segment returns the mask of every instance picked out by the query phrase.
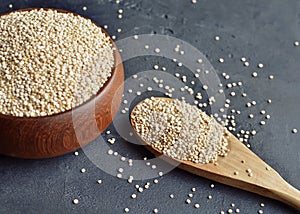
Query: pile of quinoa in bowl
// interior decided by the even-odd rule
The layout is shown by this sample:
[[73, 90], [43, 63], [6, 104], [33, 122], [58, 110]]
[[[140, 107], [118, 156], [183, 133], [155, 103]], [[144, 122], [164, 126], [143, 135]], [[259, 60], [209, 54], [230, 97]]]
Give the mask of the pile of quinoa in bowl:
[[50, 116], [70, 110], [86, 102], [96, 95], [109, 79], [114, 65], [114, 48], [109, 36], [104, 33], [102, 29], [90, 20], [74, 14], [50, 9], [36, 9], [32, 10], [17, 11], [0, 16], [0, 114], [8, 115], [18, 117], [33, 117]]

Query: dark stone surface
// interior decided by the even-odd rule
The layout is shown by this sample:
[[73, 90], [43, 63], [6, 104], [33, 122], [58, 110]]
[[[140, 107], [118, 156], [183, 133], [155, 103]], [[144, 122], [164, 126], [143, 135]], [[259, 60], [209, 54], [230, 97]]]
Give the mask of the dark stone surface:
[[[154, 33], [174, 36], [193, 45], [206, 55], [221, 78], [222, 71], [230, 74], [232, 80], [226, 81], [222, 78], [222, 82], [243, 81], [244, 87], [236, 90], [238, 96], [232, 100], [233, 108], [242, 110], [242, 115], [237, 118], [237, 129], [256, 129], [258, 133], [250, 142], [252, 150], [275, 169], [296, 188], [300, 189], [300, 170], [299, 166], [300, 156], [300, 135], [290, 133], [294, 127], [300, 130], [299, 121], [300, 85], [299, 62], [300, 48], [292, 46], [295, 40], [300, 40], [300, 2], [295, 0], [284, 1], [280, 0], [267, 1], [255, 0], [240, 1], [236, 0], [198, 0], [197, 5], [188, 0], [133, 0], [123, 1], [117, 6], [114, 1], [96, 0], [68, 0], [64, 1], [52, 0], [12, 0], [0, 2], [0, 13], [9, 12], [8, 4], [12, 3], [15, 9], [31, 7], [50, 7], [64, 9], [79, 13], [94, 20], [101, 25], [109, 25], [108, 33], [123, 38], [137, 34]], [[122, 213], [125, 207], [130, 207], [130, 213], [150, 213], [157, 207], [160, 213], [218, 213], [222, 210], [227, 211], [233, 202], [244, 214], [258, 213], [261, 203], [265, 203], [264, 213], [297, 213], [293, 209], [276, 201], [216, 183], [214, 189], [210, 188], [211, 181], [192, 175], [176, 169], [159, 179], [159, 184], [153, 185], [152, 178], [150, 190], [145, 190], [135, 201], [129, 197], [135, 191], [134, 184], [144, 185], [147, 181], [135, 181], [131, 184], [106, 173], [94, 165], [80, 149], [78, 158], [71, 154], [56, 158], [44, 160], [23, 160], [0, 156], [0, 213]], [[144, 57], [130, 60], [124, 64], [127, 78], [137, 72], [151, 69], [155, 63], [166, 67], [170, 73], [184, 73], [186, 69], [180, 69], [168, 60], [152, 57]], [[128, 158], [139, 159], [148, 154], [142, 147], [127, 143], [119, 137], [111, 126], [112, 134], [118, 141], [112, 148]], [[192, 187], [198, 188], [192, 201], [200, 204], [201, 208], [197, 210], [184, 202]], [[271, 117], [265, 126], [261, 127], [258, 122], [264, 118], [259, 113], [264, 108]], [[260, 61], [266, 66], [259, 71], [259, 78], [253, 79], [251, 75]], [[249, 67], [245, 68], [239, 60], [243, 55], [251, 62]], [[258, 103], [254, 108], [246, 109], [245, 103], [254, 99]], [[117, 19], [117, 8], [124, 8], [124, 17], [121, 21]], [[252, 121], [246, 118], [250, 112], [256, 116]], [[74, 197], [79, 199], [79, 205], [71, 204]], [[214, 35], [220, 35], [222, 39], [218, 42], [214, 41]], [[243, 99], [240, 95], [242, 91], [247, 92], [248, 97]], [[267, 80], [270, 73], [276, 77], [273, 81]], [[224, 64], [217, 63], [220, 57], [226, 59]], [[79, 173], [82, 167], [87, 169], [87, 173]], [[84, 4], [88, 7], [88, 11], [81, 11]], [[96, 184], [98, 179], [104, 180], [102, 185]], [[207, 195], [213, 195], [213, 200], [207, 200]], [[175, 199], [168, 198], [171, 193], [175, 194]], [[272, 99], [272, 104], [267, 104], [266, 99]], [[117, 33], [117, 28], [122, 28], [122, 33]], [[92, 143], [87, 148], [94, 148]]]

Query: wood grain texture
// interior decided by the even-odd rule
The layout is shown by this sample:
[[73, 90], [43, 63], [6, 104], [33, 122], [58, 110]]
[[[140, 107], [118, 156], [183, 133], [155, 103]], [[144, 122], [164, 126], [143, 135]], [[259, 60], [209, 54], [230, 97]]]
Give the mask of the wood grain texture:
[[[214, 181], [238, 188], [280, 201], [293, 207], [300, 210], [300, 191], [296, 189], [285, 181], [277, 172], [250, 150], [233, 135], [229, 134], [229, 145], [230, 151], [226, 157], [219, 157], [216, 164], [212, 163], [202, 165], [187, 161], [183, 161], [165, 156], [162, 152], [147, 142], [146, 143], [146, 148], [158, 157], [186, 171]], [[246, 170], [251, 169], [253, 175], [250, 177], [248, 171]], [[137, 132], [134, 133], [141, 139], [141, 137]], [[165, 100], [169, 98], [161, 98]], [[238, 175], [234, 173], [238, 171]]]
[[[120, 54], [112, 40], [115, 49], [114, 54], [115, 64], [112, 70], [112, 75], [99, 92], [88, 101], [72, 110], [62, 113], [50, 116], [33, 118], [21, 118], [0, 114], [0, 153], [9, 156], [21, 158], [28, 158], [32, 159], [53, 157], [65, 154], [76, 150], [82, 146], [84, 146], [98, 137], [102, 131], [106, 129], [112, 121], [117, 112], [121, 102], [123, 92], [124, 74], [124, 70]], [[58, 10], [59, 12], [70, 13], [69, 11]], [[26, 9], [27, 11], [32, 9]]]

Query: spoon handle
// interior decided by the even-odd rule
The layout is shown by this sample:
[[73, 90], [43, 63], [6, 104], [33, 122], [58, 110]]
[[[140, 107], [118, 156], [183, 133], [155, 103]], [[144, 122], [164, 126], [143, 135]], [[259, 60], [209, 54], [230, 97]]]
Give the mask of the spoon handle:
[[283, 202], [297, 209], [298, 210], [300, 210], [300, 191], [295, 188], [289, 184], [287, 182], [283, 181], [281, 186], [281, 184], [278, 185], [278, 189], [273, 191], [274, 196], [273, 198]]
[[279, 173], [272, 168], [244, 145], [234, 136], [230, 135], [229, 139], [230, 145], [230, 151], [227, 157], [221, 158], [217, 161], [217, 165], [211, 164], [202, 165], [190, 164], [188, 167], [186, 162], [184, 162], [182, 168], [199, 175], [221, 183], [225, 184], [258, 194], [260, 195], [278, 200], [300, 210], [300, 191], [288, 184], [279, 174]]

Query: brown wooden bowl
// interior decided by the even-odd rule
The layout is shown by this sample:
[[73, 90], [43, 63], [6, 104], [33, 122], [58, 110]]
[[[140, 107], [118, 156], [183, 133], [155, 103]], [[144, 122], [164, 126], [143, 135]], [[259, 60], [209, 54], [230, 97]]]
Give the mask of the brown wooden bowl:
[[[123, 92], [124, 74], [124, 70], [120, 54], [113, 41], [111, 41], [115, 48], [114, 54], [115, 64], [110, 78], [97, 94], [88, 101], [81, 105], [71, 110], [58, 114], [50, 116], [31, 118], [22, 118], [0, 114], [0, 154], [14, 157], [35, 159], [59, 156], [76, 150], [97, 138], [109, 125], [118, 111], [121, 101]], [[67, 11], [54, 9], [60, 12], [71, 13]], [[28, 11], [36, 8], [26, 9]]]

